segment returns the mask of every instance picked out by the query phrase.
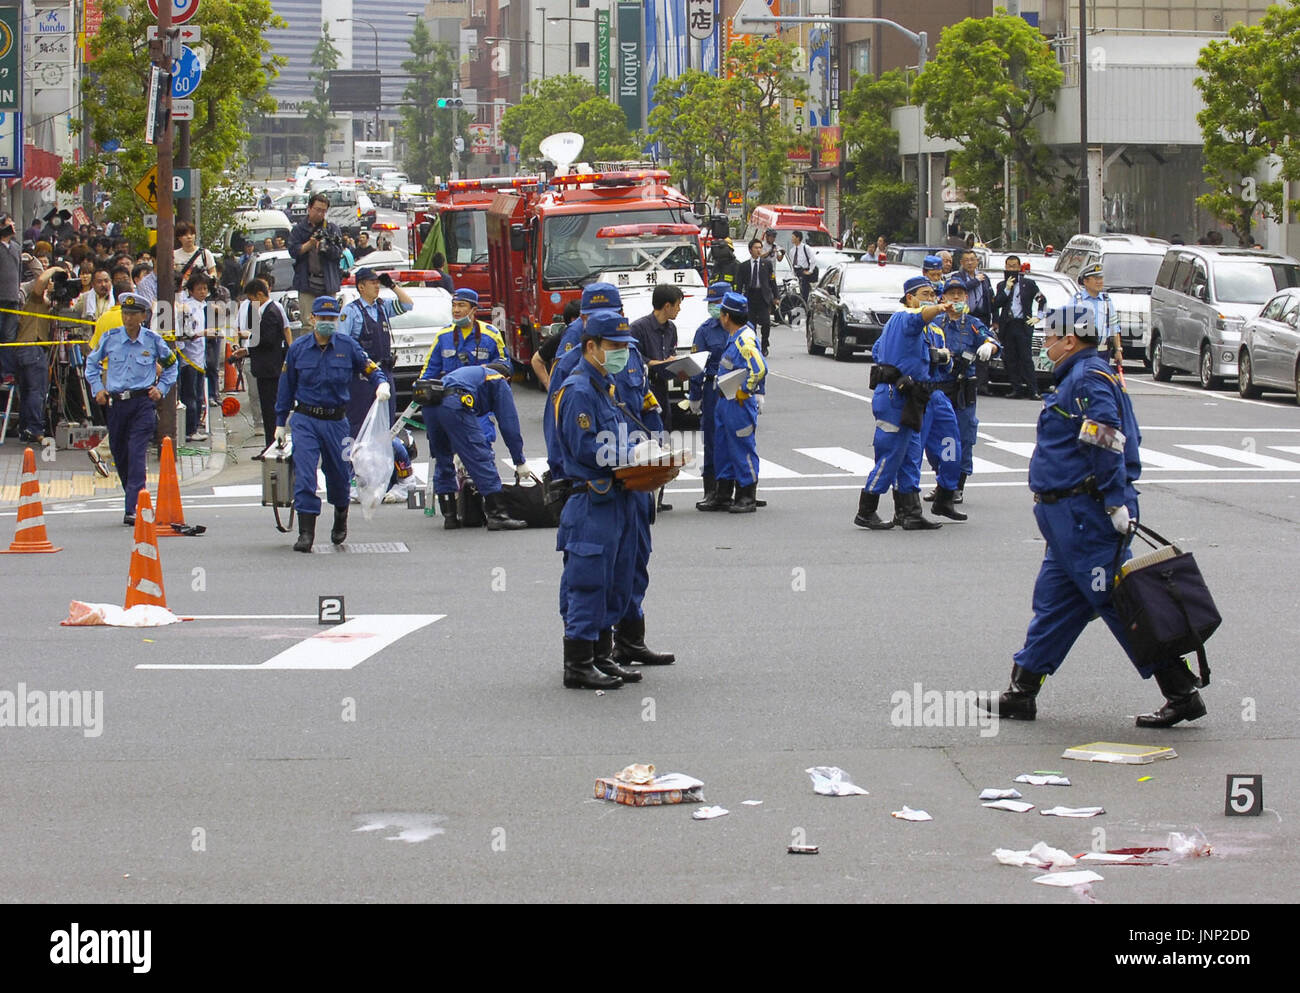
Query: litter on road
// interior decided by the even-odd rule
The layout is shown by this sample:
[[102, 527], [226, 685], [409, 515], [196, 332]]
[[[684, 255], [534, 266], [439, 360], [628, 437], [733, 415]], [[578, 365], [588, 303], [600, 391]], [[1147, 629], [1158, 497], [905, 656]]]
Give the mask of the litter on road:
[[911, 821], [929, 821], [933, 820], [932, 816], [922, 810], [914, 810], [904, 805], [902, 810], [891, 812], [891, 816], [899, 819]]
[[1052, 847], [1040, 841], [1027, 851], [996, 849], [993, 854], [998, 863], [1018, 867], [1051, 868], [1069, 867], [1076, 864], [1076, 860], [1066, 852]]
[[1031, 774], [1021, 774], [1012, 781], [1037, 786], [1052, 785], [1061, 786], [1071, 786], [1070, 780], [1066, 777], [1057, 774], [1045, 773], [1035, 773]]
[[1150, 764], [1157, 760], [1177, 758], [1176, 752], [1172, 748], [1160, 746], [1106, 742], [1094, 742], [1087, 744], [1067, 748], [1061, 758], [1117, 764], [1142, 765]]
[[621, 782], [615, 776], [596, 779], [594, 793], [595, 798], [632, 806], [645, 806], [703, 802], [703, 782], [683, 774], [671, 773], [644, 783]]
[[1022, 795], [1019, 791], [1013, 788], [1006, 789], [986, 788], [980, 793], [979, 797], [980, 801], [1011, 799], [1021, 799]]
[[1082, 885], [1097, 881], [1101, 881], [1105, 878], [1090, 870], [1077, 870], [1075, 871], [1050, 873], [1033, 878], [1033, 882], [1058, 887], [1070, 887]]
[[1105, 812], [1103, 807], [1098, 806], [1090, 807], [1073, 808], [1058, 806], [1053, 808], [1040, 810], [1040, 815], [1076, 818], [1084, 818], [1096, 816]]
[[72, 601], [69, 607], [69, 617], [60, 622], [61, 626], [94, 626], [145, 627], [163, 626], [178, 623], [185, 620], [164, 607], [153, 604], [138, 604], [128, 609], [113, 604], [91, 603]]
[[853, 784], [847, 773], [838, 767], [812, 767], [805, 770], [812, 778], [814, 792], [821, 795], [836, 796], [869, 795], [868, 791]]
[[703, 820], [716, 818], [729, 814], [728, 810], [719, 806], [709, 806], [695, 810], [692, 815], [693, 819]]
[[984, 807], [994, 809], [1019, 813], [1023, 813], [1033, 809], [1035, 805], [1028, 802], [1011, 799], [1005, 799], [994, 802], [982, 804]]

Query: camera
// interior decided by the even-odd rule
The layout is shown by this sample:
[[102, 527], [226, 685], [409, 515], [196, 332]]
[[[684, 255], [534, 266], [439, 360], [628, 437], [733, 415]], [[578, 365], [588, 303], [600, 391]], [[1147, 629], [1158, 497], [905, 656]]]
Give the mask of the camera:
[[82, 291], [80, 280], [72, 280], [66, 271], [59, 270], [52, 275], [50, 283], [50, 305], [56, 309], [70, 307]]
[[327, 225], [321, 225], [312, 232], [312, 238], [316, 240], [320, 246], [330, 248], [342, 252], [343, 245], [342, 236], [337, 231], [331, 232]]

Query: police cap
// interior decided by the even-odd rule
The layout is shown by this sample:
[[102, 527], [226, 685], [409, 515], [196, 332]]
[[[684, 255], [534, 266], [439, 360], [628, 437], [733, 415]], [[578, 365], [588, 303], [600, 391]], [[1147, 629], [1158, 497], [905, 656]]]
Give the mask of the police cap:
[[364, 281], [378, 281], [378, 275], [374, 269], [368, 267], [364, 267], [355, 272], [355, 282], [358, 284]]
[[1084, 267], [1080, 272], [1078, 278], [1079, 282], [1091, 277], [1104, 276], [1102, 263], [1097, 262]]
[[606, 282], [598, 282], [590, 284], [584, 288], [581, 299], [581, 313], [588, 314], [605, 309], [619, 310], [622, 306], [621, 297], [616, 287]]
[[967, 288], [961, 280], [955, 277], [947, 279], [943, 286], [943, 292], [947, 292], [951, 290], [960, 290], [965, 293]]
[[708, 288], [707, 293], [707, 304], [721, 303], [726, 294], [730, 291], [731, 284], [724, 281], [713, 282]]
[[312, 316], [316, 316], [337, 317], [341, 311], [337, 299], [332, 296], [317, 296], [314, 300], [312, 307]]
[[1079, 338], [1093, 340], [1097, 339], [1098, 335], [1092, 308], [1071, 303], [1049, 310], [1044, 318], [1045, 334], [1060, 337], [1072, 334]]
[[904, 297], [913, 293], [922, 288], [932, 285], [931, 281], [922, 275], [917, 275], [908, 278], [903, 285]]
[[138, 296], [134, 293], [126, 293], [118, 296], [117, 300], [123, 312], [130, 312], [148, 314], [152, 309], [148, 302], [143, 298]]
[[468, 302], [475, 306], [478, 306], [479, 298], [477, 292], [471, 288], [465, 287], [457, 289], [453, 295], [453, 300]]
[[942, 259], [937, 255], [927, 255], [924, 259], [921, 267], [923, 271], [942, 268]]
[[586, 322], [583, 331], [582, 340], [603, 340], [626, 343], [632, 343], [636, 341], [626, 317], [615, 311], [605, 309], [592, 314]]

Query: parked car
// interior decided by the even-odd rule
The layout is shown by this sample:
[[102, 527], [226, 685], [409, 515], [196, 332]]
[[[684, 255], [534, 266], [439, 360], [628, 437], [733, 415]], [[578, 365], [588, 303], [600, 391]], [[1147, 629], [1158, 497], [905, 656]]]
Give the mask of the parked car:
[[1148, 356], [1154, 379], [1167, 382], [1175, 372], [1195, 373], [1204, 389], [1220, 388], [1225, 378], [1236, 376], [1243, 328], [1280, 289], [1300, 286], [1300, 264], [1292, 257], [1269, 252], [1217, 246], [1176, 246], [1169, 249], [1158, 272], [1152, 294], [1151, 335]]
[[398, 188], [394, 196], [393, 208], [404, 211], [424, 204], [428, 196], [419, 183], [402, 183]]
[[1152, 285], [1170, 244], [1165, 240], [1126, 234], [1100, 234], [1096, 235], [1077, 235], [1071, 238], [1056, 261], [1055, 271], [1075, 280], [1083, 269], [1099, 261], [1103, 267], [1104, 291], [1111, 299], [1118, 313], [1123, 347], [1126, 355], [1146, 355], [1149, 347]]
[[359, 189], [357, 193], [357, 203], [359, 214], [359, 222], [360, 228], [368, 230], [377, 222], [377, 211], [375, 203], [367, 193]]
[[1280, 292], [1267, 302], [1258, 316], [1247, 321], [1243, 326], [1241, 343], [1238, 353], [1238, 392], [1244, 399], [1258, 398], [1263, 390], [1278, 390], [1291, 393], [1300, 405], [1300, 289], [1289, 288]]
[[916, 273], [915, 267], [905, 265], [843, 262], [831, 265], [809, 293], [805, 333], [807, 352], [814, 355], [824, 354], [828, 347], [836, 361], [847, 361], [855, 353], [869, 351], [879, 337], [890, 316], [902, 307], [903, 283]]
[[[943, 251], [952, 252], [955, 260], [958, 251], [965, 252], [965, 248], [959, 249], [949, 245], [931, 246], [916, 244], [892, 244], [887, 247], [887, 261], [907, 265], [913, 268], [914, 272], [919, 271], [925, 257], [929, 255], [938, 255]], [[980, 246], [970, 250], [976, 251], [980, 269], [989, 268], [989, 252]], [[954, 265], [955, 269], [960, 267]]]
[[[450, 293], [441, 288], [402, 284], [414, 303], [413, 308], [390, 319], [390, 325], [394, 355], [394, 388], [400, 410], [410, 399], [411, 387], [424, 363], [436, 332], [452, 323]], [[354, 286], [344, 286], [337, 297], [344, 307], [358, 296]], [[396, 299], [392, 290], [380, 289], [381, 299]], [[401, 282], [401, 273], [394, 273], [394, 278]]]
[[238, 252], [246, 241], [251, 241], [253, 245], [260, 246], [266, 238], [284, 237], [287, 241], [292, 223], [289, 218], [283, 211], [250, 208], [237, 211], [233, 218], [233, 225], [222, 230], [219, 236], [219, 246], [221, 253], [229, 253], [232, 249]]

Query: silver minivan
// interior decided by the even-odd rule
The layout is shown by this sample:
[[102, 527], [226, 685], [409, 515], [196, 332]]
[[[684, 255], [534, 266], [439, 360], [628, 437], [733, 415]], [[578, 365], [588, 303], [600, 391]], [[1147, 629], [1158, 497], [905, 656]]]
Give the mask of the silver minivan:
[[1166, 240], [1127, 234], [1109, 234], [1080, 235], [1071, 238], [1056, 260], [1055, 271], [1076, 281], [1081, 271], [1096, 262], [1103, 266], [1104, 290], [1114, 305], [1120, 323], [1123, 348], [1126, 358], [1147, 355], [1152, 285], [1169, 244]]
[[1151, 339], [1147, 355], [1156, 381], [1168, 381], [1175, 372], [1195, 373], [1204, 389], [1221, 389], [1225, 378], [1236, 378], [1242, 328], [1280, 289], [1300, 285], [1300, 263], [1288, 256], [1264, 251], [1216, 246], [1177, 246], [1169, 250], [1158, 272], [1152, 294]]

